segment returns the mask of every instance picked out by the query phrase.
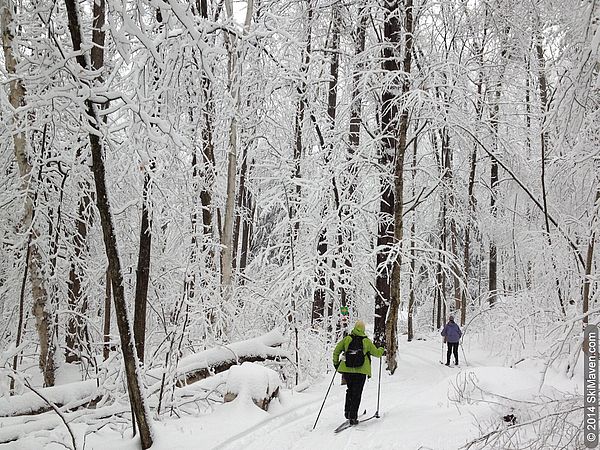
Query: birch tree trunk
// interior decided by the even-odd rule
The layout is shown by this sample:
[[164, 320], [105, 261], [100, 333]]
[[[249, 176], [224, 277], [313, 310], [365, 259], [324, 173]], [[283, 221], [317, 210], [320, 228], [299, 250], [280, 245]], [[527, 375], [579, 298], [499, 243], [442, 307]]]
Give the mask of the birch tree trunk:
[[13, 47], [14, 31], [17, 27], [13, 20], [14, 4], [9, 0], [0, 0], [0, 26], [2, 34], [5, 68], [10, 78], [8, 90], [9, 101], [14, 111], [9, 123], [13, 130], [12, 134], [14, 152], [21, 180], [22, 189], [25, 194], [24, 209], [24, 214], [21, 220], [21, 231], [30, 233], [30, 237], [26, 239], [28, 246], [25, 252], [28, 256], [28, 270], [32, 288], [33, 305], [32, 312], [36, 321], [36, 329], [40, 345], [39, 366], [42, 372], [45, 386], [54, 386], [55, 371], [54, 351], [51, 347], [51, 319], [46, 307], [48, 297], [46, 285], [43, 277], [42, 268], [43, 263], [41, 253], [37, 243], [39, 232], [33, 221], [34, 215], [34, 195], [31, 188], [32, 181], [31, 172], [32, 168], [29, 159], [27, 147], [27, 138], [22, 121], [26, 119], [19, 115], [19, 108], [25, 106], [25, 88], [22, 81], [17, 75], [17, 60]]
[[[228, 87], [233, 109], [229, 129], [229, 136], [227, 158], [227, 196], [226, 200], [221, 245], [222, 243], [221, 271], [222, 283], [226, 298], [232, 295], [233, 283], [234, 228], [236, 196], [237, 155], [238, 139], [238, 117], [241, 104], [240, 100], [244, 41], [229, 33], [225, 34], [228, 52], [228, 72], [229, 76]], [[246, 36], [250, 26], [253, 12], [253, 0], [248, 0], [246, 7], [246, 16], [244, 25], [243, 36]], [[227, 15], [230, 20], [234, 21], [233, 0], [225, 0]]]
[[[221, 277], [224, 295], [228, 298], [232, 290], [233, 252], [233, 234], [236, 185], [237, 159], [237, 111], [239, 91], [237, 85], [241, 78], [238, 73], [238, 42], [236, 37], [227, 32], [225, 36], [228, 53], [228, 86], [233, 112], [230, 120], [227, 156], [227, 179], [226, 200], [223, 225], [221, 236]], [[233, 0], [225, 0], [225, 4], [228, 18], [233, 21]]]

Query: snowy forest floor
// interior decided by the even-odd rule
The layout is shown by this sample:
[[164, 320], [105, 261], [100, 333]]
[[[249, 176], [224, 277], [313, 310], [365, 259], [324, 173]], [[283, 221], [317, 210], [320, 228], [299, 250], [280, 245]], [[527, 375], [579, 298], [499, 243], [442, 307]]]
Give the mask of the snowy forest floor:
[[[283, 391], [266, 412], [253, 405], [249, 398], [239, 398], [233, 402], [216, 406], [211, 414], [178, 418], [165, 418], [154, 422], [155, 442], [152, 449], [334, 449], [459, 449], [467, 443], [492, 430], [505, 429], [511, 425], [502, 419], [512, 413], [518, 425], [531, 419], [532, 410], [543, 401], [558, 402], [581, 393], [584, 388], [579, 372], [572, 380], [551, 368], [546, 374], [543, 387], [540, 391], [544, 363], [526, 359], [514, 368], [503, 367], [504, 361], [492, 355], [492, 349], [483, 349], [475, 339], [468, 340], [460, 351], [461, 367], [447, 367], [441, 364], [442, 352], [440, 339], [434, 334], [410, 343], [400, 341], [399, 368], [392, 377], [384, 370], [381, 379], [380, 417], [334, 435], [333, 429], [342, 422], [345, 390], [337, 374], [316, 429], [311, 430], [333, 374], [331, 370], [302, 392]], [[133, 450], [139, 448], [139, 440], [130, 438], [131, 429], [119, 432], [106, 426], [85, 438], [85, 449]], [[373, 358], [373, 377], [365, 384], [360, 412], [366, 409], [368, 418], [376, 411], [379, 362]], [[40, 441], [32, 437], [10, 444], [0, 445], [0, 449], [38, 449]], [[72, 424], [80, 444], [86, 431], [86, 424]], [[506, 445], [492, 439], [476, 448], [500, 448]], [[533, 426], [519, 429], [524, 435], [542, 432]], [[64, 449], [64, 445], [48, 444], [45, 449]], [[64, 433], [59, 427], [51, 433]]]

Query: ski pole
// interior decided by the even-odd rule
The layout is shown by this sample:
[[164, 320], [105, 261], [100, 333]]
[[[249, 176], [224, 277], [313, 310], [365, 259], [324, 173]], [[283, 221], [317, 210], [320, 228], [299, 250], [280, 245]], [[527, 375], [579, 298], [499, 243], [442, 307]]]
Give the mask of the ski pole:
[[463, 359], [465, 363], [465, 365], [469, 365], [468, 364], [464, 350], [463, 343], [462, 345], [462, 341], [461, 339], [460, 344], [461, 350], [463, 355]]
[[327, 397], [330, 391], [332, 385], [335, 379], [335, 377], [337, 373], [337, 367], [334, 371], [334, 373], [331, 381], [328, 388], [324, 399], [320, 409], [314, 425], [313, 427], [313, 431], [314, 430], [318, 421], [323, 408]]
[[380, 363], [378, 378], [378, 386], [377, 405], [377, 409], [375, 415], [376, 418], [380, 418], [379, 412], [380, 400], [380, 391], [381, 381], [382, 361], [383, 357], [381, 357], [380, 359], [379, 357]]
[[442, 339], [441, 348], [442, 351], [441, 356], [441, 361], [443, 364], [444, 358], [444, 342]]

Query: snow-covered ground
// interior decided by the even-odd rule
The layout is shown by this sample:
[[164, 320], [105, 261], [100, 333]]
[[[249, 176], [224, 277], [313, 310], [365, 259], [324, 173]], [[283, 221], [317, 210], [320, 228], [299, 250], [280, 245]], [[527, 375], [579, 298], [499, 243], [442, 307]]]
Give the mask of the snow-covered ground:
[[[491, 429], [502, 429], [510, 425], [501, 418], [512, 413], [519, 424], [529, 419], [528, 408], [541, 398], [560, 401], [565, 395], [581, 393], [580, 376], [570, 380], [552, 370], [546, 373], [544, 386], [540, 389], [542, 366], [526, 361], [514, 368], [503, 367], [485, 350], [473, 343], [460, 351], [461, 366], [457, 368], [440, 365], [442, 354], [440, 339], [432, 335], [426, 340], [400, 343], [399, 368], [393, 376], [384, 371], [381, 377], [380, 418], [371, 420], [335, 435], [333, 429], [343, 421], [344, 389], [337, 374], [319, 420], [314, 431], [313, 426], [333, 372], [324, 374], [320, 381], [301, 392], [282, 391], [278, 401], [273, 401], [267, 413], [256, 407], [247, 396], [240, 396], [233, 402], [216, 406], [211, 414], [154, 421], [155, 443], [152, 448], [158, 450], [187, 449], [412, 449], [457, 449]], [[85, 440], [85, 449], [133, 450], [139, 448], [139, 442], [129, 437], [130, 429], [122, 434], [104, 426], [94, 434], [88, 434]], [[373, 359], [374, 376], [366, 383], [360, 411], [366, 410], [365, 418], [376, 412], [379, 360]], [[32, 438], [0, 446], [0, 449], [39, 449], [39, 440]], [[82, 444], [87, 425], [74, 424], [73, 429]], [[53, 450], [65, 447], [58, 444], [48, 444], [45, 448]]]

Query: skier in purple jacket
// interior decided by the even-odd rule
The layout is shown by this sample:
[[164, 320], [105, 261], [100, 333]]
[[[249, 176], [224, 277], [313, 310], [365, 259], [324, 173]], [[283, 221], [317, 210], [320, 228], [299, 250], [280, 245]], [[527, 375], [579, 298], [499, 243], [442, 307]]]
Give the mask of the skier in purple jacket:
[[441, 333], [444, 338], [444, 342], [446, 342], [448, 347], [447, 352], [447, 361], [445, 365], [448, 366], [450, 365], [450, 358], [452, 353], [454, 356], [455, 365], [458, 365], [458, 347], [459, 343], [462, 333], [459, 326], [454, 321], [454, 316], [450, 314], [448, 323], [444, 327]]

